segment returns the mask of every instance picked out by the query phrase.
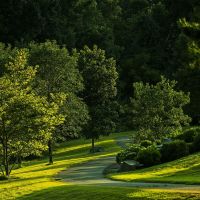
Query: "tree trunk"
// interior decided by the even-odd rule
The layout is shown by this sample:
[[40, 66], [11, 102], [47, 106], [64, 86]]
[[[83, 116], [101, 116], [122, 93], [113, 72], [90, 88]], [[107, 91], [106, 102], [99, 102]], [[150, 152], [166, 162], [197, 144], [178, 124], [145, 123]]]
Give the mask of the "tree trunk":
[[[53, 163], [53, 154], [52, 150], [53, 152], [52, 147], [52, 141], [50, 138], [48, 142], [48, 147], [49, 161], [49, 165], [52, 165]], [[48, 81], [47, 88], [47, 100], [50, 105], [50, 98], [51, 100], [50, 93], [51, 89], [50, 84], [48, 79], [47, 83]]]
[[2, 142], [3, 150], [3, 164], [5, 172], [4, 176], [5, 175], [7, 177], [9, 177], [10, 173], [9, 167], [8, 152], [8, 137], [5, 132], [5, 124], [3, 119], [2, 117], [3, 132], [3, 138]]
[[4, 157], [4, 161], [5, 173], [6, 177], [9, 177], [10, 173], [9, 168], [8, 153], [8, 151], [7, 144], [5, 145], [5, 149], [4, 153], [5, 153]]
[[22, 160], [21, 155], [18, 155], [17, 160], [18, 168], [21, 168], [22, 166]]
[[48, 147], [49, 159], [49, 163], [50, 165], [53, 164], [53, 159], [52, 146], [52, 142], [51, 138], [48, 142]]
[[95, 145], [94, 147], [94, 140], [96, 139], [92, 138], [92, 152], [94, 153], [95, 150], [94, 149]]

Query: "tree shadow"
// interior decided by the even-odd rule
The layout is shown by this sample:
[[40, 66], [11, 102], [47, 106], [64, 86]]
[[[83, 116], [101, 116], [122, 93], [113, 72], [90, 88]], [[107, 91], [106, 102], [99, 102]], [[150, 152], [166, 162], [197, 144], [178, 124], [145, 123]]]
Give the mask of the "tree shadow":
[[65, 185], [67, 186], [62, 186], [50, 187], [50, 188], [34, 192], [30, 194], [25, 195], [21, 197], [16, 198], [16, 200], [57, 200], [55, 199], [64, 200], [103, 200], [101, 199], [110, 200], [115, 200], [119, 199], [122, 200], [143, 199], [141, 198], [135, 198], [128, 195], [131, 191], [135, 190], [130, 188], [128, 189], [120, 190], [121, 192], [120, 191], [119, 193], [119, 188], [113, 187], [101, 187], [87, 186], [83, 186]]

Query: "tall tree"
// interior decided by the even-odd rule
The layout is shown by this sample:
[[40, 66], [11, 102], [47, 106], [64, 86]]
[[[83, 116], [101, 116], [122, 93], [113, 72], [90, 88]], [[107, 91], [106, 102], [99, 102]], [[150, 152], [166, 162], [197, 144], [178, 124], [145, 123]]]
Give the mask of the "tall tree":
[[60, 112], [67, 117], [63, 125], [57, 129], [53, 135], [52, 139], [48, 141], [49, 151], [49, 163], [52, 164], [53, 162], [53, 143], [56, 139], [61, 137], [65, 138], [71, 135], [75, 135], [79, 134], [83, 126], [87, 121], [88, 116], [87, 112], [87, 108], [82, 99], [77, 96], [83, 89], [83, 82], [81, 74], [79, 72], [77, 65], [77, 55], [69, 55], [68, 50], [64, 47], [60, 47], [54, 40], [53, 42], [47, 41], [48, 42], [38, 44], [36, 43], [31, 43], [29, 47], [30, 51], [29, 61], [31, 65], [39, 65], [37, 76], [36, 88], [39, 94], [47, 97], [48, 102], [51, 103], [52, 101], [51, 94], [56, 94], [60, 92], [63, 92], [67, 94], [67, 99]]
[[3, 166], [2, 171], [6, 176], [10, 175], [12, 168], [10, 166], [12, 163], [12, 158], [25, 155], [29, 155], [32, 153], [44, 150], [47, 148], [46, 141], [51, 137], [51, 133], [55, 130], [56, 126], [61, 124], [64, 120], [63, 115], [58, 114], [59, 107], [60, 107], [63, 100], [65, 99], [65, 95], [54, 96], [57, 103], [53, 102], [50, 105], [45, 98], [37, 95], [32, 88], [32, 84], [36, 74], [37, 70], [27, 65], [27, 53], [22, 50], [16, 52], [16, 57], [11, 60], [6, 66], [7, 72], [0, 79], [0, 146]]
[[191, 102], [186, 108], [187, 113], [190, 114], [193, 119], [193, 123], [196, 124], [200, 122], [200, 104], [199, 106], [200, 98], [200, 38], [200, 4], [195, 1], [191, 1], [193, 8], [193, 12], [191, 13], [189, 18], [183, 18], [179, 20], [179, 25], [182, 31], [182, 32], [177, 39], [177, 43], [176, 47], [175, 52], [179, 66], [176, 73], [176, 77], [179, 82], [179, 87], [185, 91], [189, 91], [191, 94]]
[[[165, 75], [170, 76], [171, 71], [173, 48], [174, 39], [176, 38], [178, 26], [177, 27], [176, 21], [171, 19], [169, 10], [167, 8], [164, 2], [155, 0], [151, 1], [147, 0], [121, 0], [120, 3], [122, 10], [120, 17], [120, 22], [115, 26], [117, 27], [115, 32], [116, 44], [120, 46], [123, 50], [120, 56], [119, 62], [120, 68], [120, 77], [119, 94], [122, 100], [128, 100], [130, 96], [132, 96], [134, 91], [132, 85], [133, 79], [135, 82], [140, 81], [152, 83], [157, 83], [160, 79], [160, 75]], [[166, 25], [162, 25], [164, 21]]]
[[84, 80], [84, 84], [85, 86], [84, 90], [82, 94], [84, 100], [87, 104], [89, 109], [90, 120], [86, 129], [83, 134], [88, 138], [92, 139], [92, 148], [94, 151], [94, 140], [99, 138], [100, 135], [105, 135], [111, 133], [115, 127], [115, 123], [113, 119], [116, 115], [115, 108], [115, 102], [114, 100], [117, 93], [116, 83], [118, 75], [116, 71], [116, 64], [114, 58], [106, 58], [104, 51], [95, 46], [91, 50], [89, 47], [85, 46], [83, 50], [80, 51], [79, 62], [79, 68]]
[[86, 44], [91, 45], [96, 44], [105, 49], [112, 55], [117, 54], [118, 50], [114, 43], [115, 39], [114, 34], [114, 29], [113, 25], [117, 18], [118, 14], [120, 11], [118, 0], [84, 0], [86, 1], [78, 0], [59, 0], [55, 1], [49, 0], [38, 0], [34, 1], [28, 0], [20, 0], [16, 2], [15, 0], [10, 0], [6, 1], [0, 1], [0, 41], [13, 44], [21, 45], [25, 45], [33, 40], [37, 42], [43, 42], [47, 39], [53, 40], [57, 40], [59, 44], [66, 44], [68, 48], [81, 48]]

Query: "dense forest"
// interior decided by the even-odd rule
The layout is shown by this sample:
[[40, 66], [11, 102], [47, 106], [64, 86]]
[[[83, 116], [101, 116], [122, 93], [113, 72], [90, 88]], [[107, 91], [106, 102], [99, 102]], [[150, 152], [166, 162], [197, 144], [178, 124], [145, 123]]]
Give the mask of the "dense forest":
[[[11, 82], [14, 76], [19, 81], [28, 81], [35, 92], [33, 95], [38, 94], [45, 97], [46, 105], [51, 104], [52, 113], [46, 116], [49, 120], [53, 112], [59, 109], [52, 102], [58, 102], [60, 109], [58, 118], [60, 122], [49, 123], [49, 126], [56, 126], [55, 137], [58, 141], [77, 136], [81, 133], [87, 138], [97, 139], [100, 134], [107, 134], [113, 131], [129, 130], [135, 126], [131, 119], [134, 114], [130, 110], [130, 100], [134, 92], [133, 82], [139, 82], [155, 84], [161, 80], [161, 76], [178, 81], [176, 88], [190, 94], [190, 103], [185, 107], [185, 111], [192, 119], [192, 124], [198, 124], [200, 120], [200, 26], [200, 0], [194, 0], [63, 0], [8, 0], [0, 2], [0, 71], [1, 77], [7, 76]], [[31, 68], [32, 72], [27, 71], [21, 80], [21, 75], [12, 74], [12, 65], [16, 67], [18, 63], [29, 66], [40, 66], [37, 73], [33, 71], [38, 67]], [[52, 164], [52, 144], [54, 134], [48, 141], [50, 160]], [[37, 74], [35, 79], [32, 83], [31, 78], [33, 74]], [[66, 118], [61, 120], [63, 114]], [[60, 96], [55, 96], [58, 91]], [[14, 60], [9, 57], [15, 56]], [[24, 78], [30, 76], [28, 80]]]
[[141, 81], [146, 82], [155, 83], [160, 80], [160, 74], [169, 78], [178, 80], [180, 89], [191, 93], [191, 103], [187, 106], [186, 111], [193, 119], [193, 123], [197, 123], [199, 119], [200, 107], [199, 103], [200, 99], [200, 82], [199, 53], [198, 48], [200, 35], [199, 30], [199, 25], [193, 26], [187, 26], [187, 22], [196, 23], [200, 21], [200, 2], [197, 0], [67, 0], [39, 0], [33, 1], [29, 0], [9, 1], [0, 1], [0, 41], [6, 44], [11, 44], [12, 46], [25, 47], [32, 41], [39, 42], [43, 42], [47, 40], [55, 40], [61, 45], [65, 45], [70, 52], [73, 48], [82, 49], [84, 45], [91, 47], [95, 44], [100, 48], [105, 50], [107, 56], [115, 59], [117, 63], [117, 70], [119, 75], [117, 100], [122, 105], [128, 103], [130, 97], [133, 93], [133, 82]]

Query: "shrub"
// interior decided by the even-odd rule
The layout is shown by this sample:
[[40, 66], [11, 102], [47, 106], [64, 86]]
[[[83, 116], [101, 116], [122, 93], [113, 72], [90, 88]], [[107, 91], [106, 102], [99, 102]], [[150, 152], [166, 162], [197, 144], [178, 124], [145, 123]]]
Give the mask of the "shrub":
[[200, 151], [200, 132], [197, 134], [196, 135], [194, 138], [193, 146], [194, 152]]
[[161, 155], [159, 151], [156, 147], [152, 145], [153, 146], [146, 147], [148, 148], [142, 149], [140, 150], [137, 157], [137, 161], [138, 161], [142, 164], [144, 164], [144, 166], [152, 166], [160, 163]]
[[149, 140], [144, 140], [141, 142], [141, 146], [146, 147], [147, 149], [147, 147], [152, 145], [152, 142]]
[[197, 133], [197, 129], [196, 129], [192, 128], [194, 129], [189, 129], [183, 132], [181, 135], [177, 136], [177, 139], [183, 140], [187, 143], [190, 143], [194, 141], [194, 138]]
[[161, 140], [156, 140], [156, 145], [161, 145], [162, 144]]
[[184, 156], [188, 155], [189, 153], [188, 147], [185, 141], [180, 140], [176, 140], [168, 143], [164, 143], [161, 149], [161, 151], [162, 159], [161, 157], [162, 162], [166, 162], [170, 161], [175, 160]]
[[116, 162], [119, 164], [125, 160], [135, 160], [135, 157], [136, 159], [138, 153], [141, 148], [139, 145], [132, 145], [130, 146], [126, 149], [121, 151], [121, 152], [117, 154], [116, 158]]
[[188, 148], [189, 152], [189, 154], [191, 154], [195, 152], [195, 149], [193, 143], [187, 143]]

